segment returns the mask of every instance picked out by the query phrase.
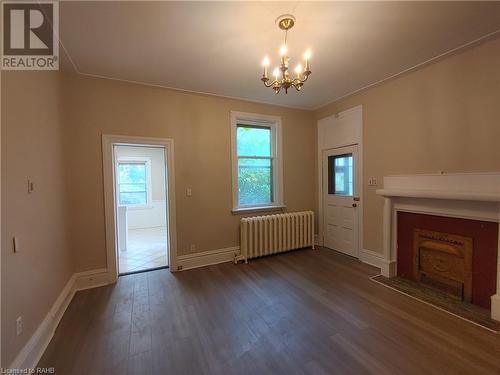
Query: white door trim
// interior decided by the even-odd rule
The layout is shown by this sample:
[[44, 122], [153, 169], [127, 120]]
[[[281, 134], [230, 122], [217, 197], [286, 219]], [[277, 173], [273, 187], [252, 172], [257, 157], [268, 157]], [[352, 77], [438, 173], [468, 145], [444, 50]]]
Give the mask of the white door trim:
[[141, 137], [117, 135], [102, 135], [103, 168], [104, 180], [104, 191], [106, 238], [107, 268], [110, 282], [115, 282], [118, 277], [116, 226], [115, 177], [114, 168], [115, 162], [114, 158], [113, 145], [120, 145], [161, 146], [165, 148], [165, 153], [167, 208], [167, 218], [168, 238], [167, 242], [169, 258], [169, 267], [171, 271], [177, 270], [177, 253], [175, 191], [174, 146], [174, 139], [165, 138]]
[[[359, 171], [360, 178], [359, 189], [359, 193], [360, 201], [358, 203], [359, 210], [358, 249], [358, 259], [361, 255], [364, 244], [364, 233], [363, 229], [364, 217], [364, 180], [363, 157], [363, 110], [362, 105], [357, 106], [319, 120], [317, 124], [317, 154], [318, 190], [318, 245], [323, 246], [324, 241], [323, 193], [323, 150], [334, 149], [349, 146], [358, 145]], [[329, 126], [334, 126], [339, 121], [345, 120], [351, 117], [354, 119], [354, 123], [347, 126], [351, 129], [346, 129], [338, 130], [343, 133], [337, 137], [331, 135], [324, 131], [324, 127]]]

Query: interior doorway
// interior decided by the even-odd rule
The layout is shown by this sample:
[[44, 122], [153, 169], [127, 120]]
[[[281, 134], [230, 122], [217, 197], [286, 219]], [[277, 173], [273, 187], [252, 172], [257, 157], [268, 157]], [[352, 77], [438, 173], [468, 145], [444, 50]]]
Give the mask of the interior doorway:
[[117, 222], [117, 239], [118, 271], [120, 275], [161, 268], [168, 267], [167, 224], [166, 175], [165, 148], [160, 146], [134, 145], [115, 145], [113, 147], [115, 166], [115, 202]]
[[174, 139], [113, 135], [102, 135], [103, 159], [104, 194], [106, 231], [107, 271], [110, 282], [116, 282], [119, 275], [146, 271], [161, 268], [168, 268], [172, 271], [177, 270], [175, 195]]

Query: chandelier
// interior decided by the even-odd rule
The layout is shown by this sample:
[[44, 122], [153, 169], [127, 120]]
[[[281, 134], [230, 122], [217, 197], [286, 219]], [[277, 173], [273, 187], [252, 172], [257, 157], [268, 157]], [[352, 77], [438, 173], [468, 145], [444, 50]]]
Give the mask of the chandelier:
[[285, 31], [284, 43], [280, 49], [280, 63], [279, 67], [276, 67], [273, 72], [274, 80], [271, 81], [268, 75], [269, 60], [268, 57], [264, 57], [263, 63], [264, 71], [261, 80], [266, 87], [272, 87], [276, 95], [283, 89], [287, 94], [289, 88], [293, 86], [297, 91], [301, 90], [304, 83], [308, 78], [311, 73], [310, 66], [310, 61], [311, 53], [309, 49], [304, 53], [305, 67], [304, 69], [301, 64], [296, 65], [295, 70], [295, 77], [291, 77], [289, 70], [289, 60], [287, 42], [287, 32], [295, 25], [295, 17], [289, 14], [285, 14], [276, 19], [277, 24], [280, 29]]

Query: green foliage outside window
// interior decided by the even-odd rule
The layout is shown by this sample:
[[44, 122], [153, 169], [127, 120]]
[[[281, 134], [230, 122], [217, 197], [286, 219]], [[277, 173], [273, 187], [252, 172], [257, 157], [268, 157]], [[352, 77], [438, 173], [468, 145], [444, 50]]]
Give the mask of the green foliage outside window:
[[239, 200], [239, 205], [255, 205], [272, 203], [273, 199], [272, 194], [272, 179], [271, 138], [271, 129], [267, 127], [256, 127], [239, 125], [237, 129], [238, 176]]

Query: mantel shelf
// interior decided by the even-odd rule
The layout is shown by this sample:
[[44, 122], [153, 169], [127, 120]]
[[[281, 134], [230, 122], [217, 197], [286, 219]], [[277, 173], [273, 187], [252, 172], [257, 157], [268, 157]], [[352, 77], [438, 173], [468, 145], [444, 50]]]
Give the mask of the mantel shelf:
[[500, 194], [492, 193], [462, 192], [430, 190], [404, 189], [376, 189], [376, 194], [386, 197], [403, 197], [416, 198], [439, 199], [458, 200], [492, 202], [500, 202]]

